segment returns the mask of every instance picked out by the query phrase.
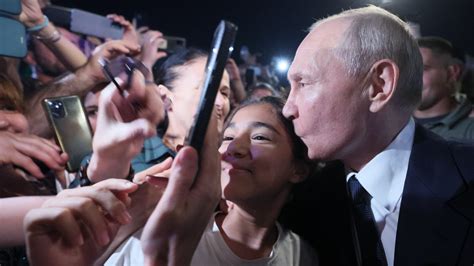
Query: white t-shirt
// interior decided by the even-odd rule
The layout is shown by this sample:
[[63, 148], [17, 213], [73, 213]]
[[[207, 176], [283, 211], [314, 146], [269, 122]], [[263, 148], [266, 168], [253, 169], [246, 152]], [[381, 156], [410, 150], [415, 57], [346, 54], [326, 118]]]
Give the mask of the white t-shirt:
[[[191, 263], [192, 266], [243, 265], [253, 266], [274, 265], [288, 266], [295, 265], [318, 265], [317, 255], [308, 244], [296, 234], [290, 231], [283, 229], [277, 222], [278, 234], [278, 238], [269, 257], [253, 260], [248, 260], [242, 259], [233, 253], [222, 237], [216, 224], [213, 222], [204, 233], [193, 256]], [[140, 242], [142, 230], [139, 230], [119, 247], [109, 258], [104, 265], [112, 265], [135, 266], [144, 264], [144, 257]]]
[[243, 265], [252, 266], [273, 265], [277, 266], [306, 265], [318, 265], [317, 255], [308, 244], [296, 234], [289, 230], [284, 230], [277, 222], [278, 234], [278, 238], [269, 257], [252, 260], [246, 260], [239, 257], [228, 247], [219, 230], [214, 222], [211, 230], [206, 230], [193, 256], [191, 265], [195, 266], [210, 265]]

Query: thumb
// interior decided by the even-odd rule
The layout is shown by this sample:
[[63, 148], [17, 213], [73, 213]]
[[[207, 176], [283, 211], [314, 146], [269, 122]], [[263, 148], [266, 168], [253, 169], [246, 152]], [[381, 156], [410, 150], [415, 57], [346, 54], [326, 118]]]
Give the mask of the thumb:
[[187, 146], [182, 148], [179, 152], [173, 163], [168, 185], [163, 196], [162, 200], [174, 205], [179, 205], [179, 201], [180, 201], [186, 198], [185, 196], [190, 190], [194, 182], [195, 177], [197, 173], [198, 167], [198, 155], [195, 149], [191, 147]]

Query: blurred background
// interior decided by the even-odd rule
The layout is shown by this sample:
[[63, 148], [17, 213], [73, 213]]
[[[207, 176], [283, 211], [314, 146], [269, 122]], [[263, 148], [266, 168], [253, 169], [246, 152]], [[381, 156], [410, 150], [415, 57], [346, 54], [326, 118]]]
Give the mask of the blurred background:
[[239, 26], [239, 31], [236, 45], [237, 53], [242, 46], [247, 46], [251, 53], [258, 53], [262, 63], [266, 63], [274, 57], [292, 58], [299, 42], [304, 38], [306, 29], [317, 19], [336, 13], [344, 9], [372, 4], [385, 7], [408, 20], [419, 23], [422, 35], [437, 35], [452, 41], [453, 45], [471, 55], [474, 55], [474, 0], [468, 0], [356, 0], [320, 0], [316, 1], [302, 0], [276, 0], [196, 1], [104, 0], [52, 0], [53, 4], [84, 9], [88, 11], [105, 15], [109, 12], [116, 12], [125, 16], [130, 20], [135, 17], [139, 25], [146, 24], [158, 29], [167, 35], [182, 36], [186, 38], [189, 46], [196, 46], [207, 49], [210, 44], [212, 34], [219, 20], [223, 18], [233, 21]]

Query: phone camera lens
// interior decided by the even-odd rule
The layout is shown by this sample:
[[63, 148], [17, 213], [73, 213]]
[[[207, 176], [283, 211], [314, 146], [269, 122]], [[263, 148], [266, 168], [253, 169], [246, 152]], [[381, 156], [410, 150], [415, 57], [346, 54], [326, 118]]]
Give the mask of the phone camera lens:
[[48, 104], [51, 111], [53, 117], [56, 118], [64, 118], [65, 116], [65, 110], [62, 102], [60, 101], [49, 101]]

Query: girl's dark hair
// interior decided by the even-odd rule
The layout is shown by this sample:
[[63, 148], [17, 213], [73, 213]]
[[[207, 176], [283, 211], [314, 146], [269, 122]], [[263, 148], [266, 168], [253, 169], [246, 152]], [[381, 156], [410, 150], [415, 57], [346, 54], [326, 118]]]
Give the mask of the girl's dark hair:
[[182, 66], [187, 64], [196, 59], [209, 56], [205, 51], [195, 48], [184, 48], [186, 49], [181, 49], [177, 52], [157, 62], [153, 68], [153, 72], [156, 84], [163, 85], [167, 87], [168, 89], [173, 90], [172, 85], [173, 81], [177, 79], [179, 74], [175, 71], [175, 67]]
[[[265, 104], [270, 105], [275, 112], [275, 114], [279, 121], [283, 124], [286, 131], [290, 137], [292, 144], [292, 149], [293, 155], [296, 160], [304, 162], [308, 164], [308, 166], [314, 164], [308, 159], [307, 152], [307, 148], [300, 138], [296, 135], [292, 121], [288, 119], [284, 116], [282, 112], [285, 102], [283, 98], [272, 96], [267, 96], [260, 99], [251, 99], [243, 101], [240, 105], [233, 110], [227, 119], [225, 124], [224, 129], [228, 127], [229, 123], [238, 111], [248, 106]], [[312, 167], [309, 167], [311, 172]]]

